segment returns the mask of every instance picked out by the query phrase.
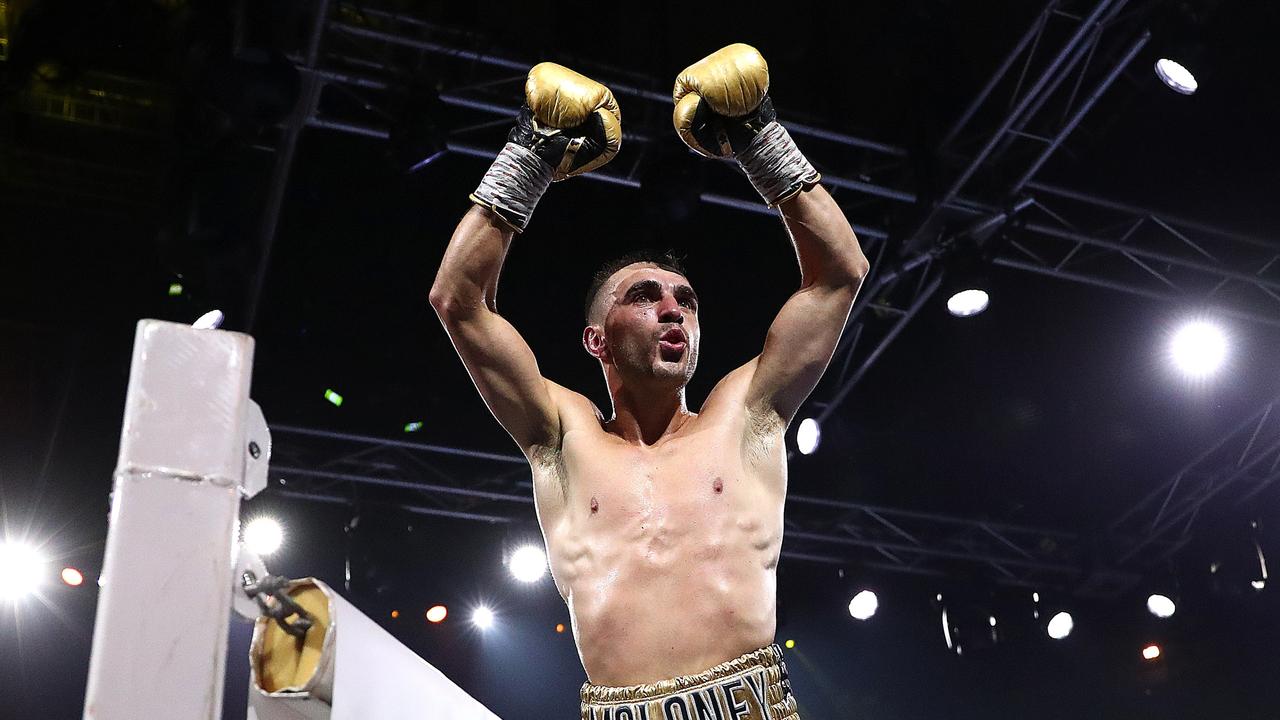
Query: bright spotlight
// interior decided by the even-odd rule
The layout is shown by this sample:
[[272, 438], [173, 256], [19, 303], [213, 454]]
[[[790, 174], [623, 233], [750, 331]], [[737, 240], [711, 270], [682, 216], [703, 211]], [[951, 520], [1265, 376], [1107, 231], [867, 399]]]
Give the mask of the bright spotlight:
[[1161, 594], [1151, 594], [1147, 600], [1147, 608], [1151, 614], [1158, 618], [1167, 618], [1172, 616], [1176, 610], [1176, 606], [1173, 600], [1166, 596]]
[[220, 327], [226, 318], [221, 310], [215, 309], [205, 313], [196, 320], [192, 325], [194, 329], [216, 329]]
[[1193, 378], [1203, 378], [1212, 374], [1222, 366], [1227, 354], [1227, 338], [1222, 328], [1208, 321], [1193, 321], [1185, 324], [1173, 335], [1169, 349], [1170, 355], [1175, 365], [1187, 376]]
[[1074, 625], [1072, 616], [1067, 612], [1057, 612], [1049, 621], [1047, 627], [1048, 636], [1054, 639], [1061, 639], [1065, 638], [1072, 632]]
[[83, 573], [76, 569], [71, 567], [67, 567], [62, 570], [60, 575], [63, 582], [69, 586], [80, 586], [84, 581]]
[[801, 454], [808, 455], [813, 453], [819, 445], [821, 438], [821, 433], [819, 425], [816, 419], [812, 418], [805, 418], [800, 424], [797, 430], [796, 439], [797, 447]]
[[947, 309], [954, 317], [970, 317], [981, 313], [989, 306], [989, 295], [985, 290], [973, 288], [962, 290], [952, 295], [947, 302]]
[[864, 621], [872, 617], [876, 612], [878, 608], [878, 598], [875, 592], [868, 590], [862, 590], [855, 595], [849, 604], [849, 612], [853, 618]]
[[437, 624], [444, 621], [447, 616], [447, 607], [443, 605], [435, 605], [426, 611], [426, 618], [429, 622]]
[[1253, 589], [1260, 591], [1264, 589], [1266, 584], [1265, 580], [1253, 580], [1250, 584]]
[[526, 545], [517, 549], [510, 558], [508, 565], [513, 576], [518, 580], [525, 583], [530, 583], [538, 581], [546, 574], [547, 566], [547, 559], [543, 549], [534, 545]]
[[1198, 88], [1198, 83], [1192, 73], [1181, 64], [1171, 59], [1161, 58], [1155, 64], [1154, 68], [1157, 75], [1167, 86], [1176, 92], [1185, 95], [1194, 94]]
[[283, 530], [279, 523], [270, 517], [259, 517], [249, 522], [243, 533], [243, 542], [250, 550], [260, 556], [267, 556], [278, 550], [283, 541]]
[[1142, 649], [1142, 654], [1143, 658], [1149, 661], [1159, 658], [1162, 653], [1161, 648], [1155, 644], [1149, 644]]
[[473, 611], [472, 618], [473, 625], [482, 630], [486, 630], [492, 627], [494, 623], [494, 612], [489, 608], [484, 606], [480, 606]]
[[12, 601], [16, 602], [36, 592], [45, 580], [47, 560], [37, 549], [27, 544], [9, 541], [0, 543], [0, 600]]

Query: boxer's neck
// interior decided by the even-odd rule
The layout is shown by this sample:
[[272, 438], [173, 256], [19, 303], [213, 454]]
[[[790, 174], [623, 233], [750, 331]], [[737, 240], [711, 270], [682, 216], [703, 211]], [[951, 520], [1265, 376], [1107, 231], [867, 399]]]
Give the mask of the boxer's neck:
[[629, 442], [650, 445], [675, 432], [694, 416], [687, 408], [684, 388], [668, 389], [642, 388], [622, 384], [609, 388], [613, 407], [613, 418], [605, 424], [607, 430]]

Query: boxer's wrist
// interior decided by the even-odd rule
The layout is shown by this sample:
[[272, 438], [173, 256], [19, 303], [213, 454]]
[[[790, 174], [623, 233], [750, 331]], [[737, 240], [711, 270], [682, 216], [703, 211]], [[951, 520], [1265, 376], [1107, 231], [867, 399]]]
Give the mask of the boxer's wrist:
[[491, 210], [518, 232], [525, 228], [538, 202], [552, 181], [554, 169], [530, 150], [517, 144], [509, 142], [498, 155], [470, 197], [472, 201]]
[[774, 120], [760, 130], [748, 146], [735, 157], [757, 191], [770, 207], [774, 207], [802, 191], [812, 187], [820, 181], [821, 176], [796, 145], [785, 128]]

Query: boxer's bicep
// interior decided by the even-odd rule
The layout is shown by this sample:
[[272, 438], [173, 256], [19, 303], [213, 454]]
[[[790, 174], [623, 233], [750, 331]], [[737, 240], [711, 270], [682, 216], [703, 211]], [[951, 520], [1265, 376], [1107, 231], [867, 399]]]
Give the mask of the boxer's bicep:
[[452, 320], [442, 315], [442, 321], [472, 380], [492, 414], [528, 455], [538, 447], [558, 447], [560, 433], [559, 412], [547, 382], [541, 374], [534, 354], [519, 332], [501, 315], [482, 309], [461, 320]]
[[801, 289], [792, 295], [779, 312], [769, 329], [763, 350], [757, 361], [745, 398], [749, 411], [769, 410], [788, 424], [822, 376], [835, 350], [857, 291], [857, 284], [816, 284]]

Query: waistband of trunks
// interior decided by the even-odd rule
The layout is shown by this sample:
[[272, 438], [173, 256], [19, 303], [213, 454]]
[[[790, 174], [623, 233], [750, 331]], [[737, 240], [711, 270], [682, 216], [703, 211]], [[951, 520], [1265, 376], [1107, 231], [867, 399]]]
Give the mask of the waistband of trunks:
[[733, 677], [751, 669], [765, 668], [771, 671], [768, 678], [770, 685], [782, 684], [789, 692], [789, 684], [780, 648], [776, 643], [715, 666], [703, 672], [636, 686], [620, 687], [595, 686], [585, 682], [580, 692], [583, 704], [605, 704], [637, 702], [662, 698], [724, 679]]

